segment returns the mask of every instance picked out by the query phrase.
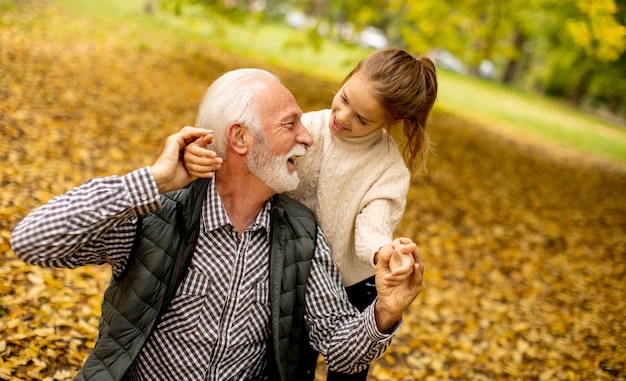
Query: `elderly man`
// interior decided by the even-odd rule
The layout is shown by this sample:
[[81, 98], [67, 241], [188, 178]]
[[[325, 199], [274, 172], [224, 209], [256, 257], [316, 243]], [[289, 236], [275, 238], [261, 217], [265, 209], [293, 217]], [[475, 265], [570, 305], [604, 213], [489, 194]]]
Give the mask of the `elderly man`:
[[[124, 175], [94, 179], [57, 197], [29, 214], [14, 230], [11, 243], [16, 254], [30, 264], [73, 268], [81, 265], [109, 263], [113, 269], [113, 279], [104, 296], [98, 342], [76, 379], [82, 380], [278, 380], [312, 379], [314, 364], [310, 362], [309, 345], [324, 355], [330, 368], [345, 372], [358, 372], [386, 350], [404, 312], [422, 289], [423, 268], [415, 245], [398, 243], [393, 253], [380, 257], [377, 266], [378, 299], [361, 314], [349, 303], [324, 236], [309, 209], [278, 193], [293, 189], [298, 183], [295, 161], [313, 141], [300, 121], [301, 111], [292, 94], [272, 75], [259, 69], [240, 69], [222, 75], [206, 92], [196, 123], [212, 130], [187, 127], [168, 138], [155, 164]], [[218, 171], [208, 179], [193, 179], [185, 168], [181, 153], [188, 144], [203, 137], [214, 140], [217, 154], [225, 160], [210, 157]], [[392, 255], [410, 257], [409, 275], [395, 282], [389, 263]]]

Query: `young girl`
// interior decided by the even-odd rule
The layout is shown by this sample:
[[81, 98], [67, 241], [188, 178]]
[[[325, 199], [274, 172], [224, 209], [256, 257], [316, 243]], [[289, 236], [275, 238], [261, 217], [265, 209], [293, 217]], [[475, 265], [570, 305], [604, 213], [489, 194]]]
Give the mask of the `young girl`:
[[[425, 129], [427, 118], [436, 98], [437, 84], [434, 64], [426, 57], [415, 58], [405, 51], [393, 48], [387, 48], [373, 53], [362, 61], [347, 75], [333, 100], [331, 109], [303, 114], [302, 122], [310, 130], [315, 142], [298, 162], [300, 185], [290, 196], [302, 202], [314, 211], [331, 245], [333, 256], [340, 270], [344, 284], [350, 290], [367, 288], [368, 279], [374, 275], [375, 254], [383, 247], [390, 244], [394, 230], [404, 211], [411, 175], [407, 166], [417, 173], [423, 171], [429, 147], [428, 136]], [[393, 128], [401, 128], [404, 133], [406, 164], [391, 135]], [[360, 290], [350, 294], [361, 295]]]
[[[297, 163], [300, 182], [298, 188], [288, 194], [313, 210], [329, 242], [351, 303], [362, 311], [377, 297], [374, 278], [377, 255], [382, 250], [391, 250], [396, 242], [412, 242], [407, 237], [393, 241], [393, 233], [404, 212], [411, 175], [423, 172], [430, 147], [425, 123], [437, 96], [437, 83], [435, 67], [431, 60], [425, 57], [415, 57], [401, 49], [387, 48], [376, 51], [364, 59], [346, 76], [333, 100], [331, 109], [305, 113], [301, 119], [314, 138], [314, 143]], [[343, 375], [329, 372], [327, 380], [366, 380], [368, 369], [357, 375]], [[191, 146], [185, 152], [185, 163], [198, 163], [202, 152]], [[391, 134], [394, 129], [400, 129], [403, 134], [404, 158]]]
[[[300, 185], [290, 196], [302, 202], [313, 210], [330, 243], [333, 256], [340, 270], [350, 301], [361, 310], [368, 306], [377, 295], [373, 279], [377, 253], [382, 249], [390, 249], [394, 231], [404, 212], [411, 175], [423, 172], [430, 145], [425, 124], [437, 96], [437, 78], [434, 64], [427, 57], [414, 57], [404, 50], [388, 48], [374, 52], [363, 60], [347, 75], [333, 100], [331, 109], [303, 114], [302, 122], [309, 130], [315, 142], [298, 162]], [[366, 380], [367, 370], [355, 376], [340, 375], [329, 371], [327, 380]], [[405, 162], [391, 134], [395, 128], [403, 132]]]

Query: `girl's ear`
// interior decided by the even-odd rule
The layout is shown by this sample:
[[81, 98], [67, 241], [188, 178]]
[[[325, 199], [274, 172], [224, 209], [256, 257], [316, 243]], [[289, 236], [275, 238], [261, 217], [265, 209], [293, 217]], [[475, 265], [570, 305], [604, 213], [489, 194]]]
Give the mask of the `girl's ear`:
[[227, 132], [228, 140], [228, 144], [232, 150], [242, 155], [247, 153], [252, 142], [251, 134], [247, 128], [242, 124], [237, 123], [229, 126]]

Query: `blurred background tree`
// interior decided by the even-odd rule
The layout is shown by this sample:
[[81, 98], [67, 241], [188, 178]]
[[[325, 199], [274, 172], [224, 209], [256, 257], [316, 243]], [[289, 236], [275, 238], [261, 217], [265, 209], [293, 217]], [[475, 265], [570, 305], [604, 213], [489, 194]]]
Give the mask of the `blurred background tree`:
[[376, 0], [370, 1], [330, 0], [160, 0], [161, 7], [178, 13], [185, 4], [194, 3], [237, 17], [251, 12], [266, 21], [283, 22], [290, 19], [295, 27], [311, 29], [310, 43], [320, 45], [320, 37], [330, 37], [352, 43], [365, 43], [377, 48], [386, 45], [398, 46], [414, 52], [424, 52], [436, 59], [440, 68], [475, 76], [480, 76], [526, 91], [548, 95], [567, 100], [578, 107], [593, 108], [606, 111], [622, 117], [626, 116], [626, 0], [444, 0]]

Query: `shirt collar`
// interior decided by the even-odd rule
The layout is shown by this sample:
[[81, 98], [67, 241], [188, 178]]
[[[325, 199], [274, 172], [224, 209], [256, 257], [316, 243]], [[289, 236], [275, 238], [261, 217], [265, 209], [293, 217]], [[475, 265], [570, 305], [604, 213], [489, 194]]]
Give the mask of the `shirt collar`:
[[[220, 196], [215, 185], [215, 176], [209, 180], [205, 202], [202, 207], [202, 222], [203, 228], [206, 233], [222, 228], [226, 226], [234, 228], [226, 211]], [[255, 232], [260, 229], [265, 229], [265, 233], [269, 236], [270, 228], [270, 215], [269, 211], [272, 206], [272, 198], [269, 198], [255, 219], [247, 229]]]

